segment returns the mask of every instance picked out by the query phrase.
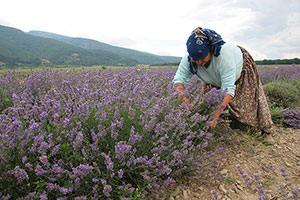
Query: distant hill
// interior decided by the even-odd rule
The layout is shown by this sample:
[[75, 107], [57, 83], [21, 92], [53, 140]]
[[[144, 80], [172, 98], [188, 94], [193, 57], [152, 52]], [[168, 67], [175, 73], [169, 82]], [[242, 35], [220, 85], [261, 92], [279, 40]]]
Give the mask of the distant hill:
[[74, 38], [57, 34], [53, 33], [46, 32], [40, 31], [31, 31], [26, 33], [28, 33], [28, 34], [41, 37], [54, 39], [74, 46], [90, 50], [104, 50], [109, 51], [121, 56], [135, 60], [139, 63], [142, 64], [155, 64], [170, 63], [179, 62], [181, 58], [180, 57], [164, 56], [160, 56], [131, 49], [119, 47], [100, 42], [95, 40], [83, 38]]
[[12, 28], [3, 26], [0, 26], [0, 61], [2, 66], [4, 62], [5, 65], [11, 67], [16, 67], [20, 66], [27, 65], [37, 66], [45, 63], [57, 65], [135, 65], [139, 63], [134, 60], [120, 56], [111, 52], [103, 50], [88, 50], [70, 45], [56, 40], [38, 37], [27, 34], [17, 29]]
[[[141, 64], [160, 64], [173, 61], [180, 58], [170, 58], [137, 51], [113, 46], [103, 43], [88, 39], [72, 38], [61, 36], [74, 40], [80, 44], [75, 45], [70, 42], [63, 42], [56, 39], [52, 39], [40, 36], [35, 36], [32, 34], [27, 34], [17, 29], [0, 25], [0, 67], [4, 65], [8, 67], [15, 67], [27, 65], [33, 66], [37, 66], [41, 64], [54, 65], [83, 65], [87, 66], [94, 65], [102, 65], [127, 66]], [[126, 56], [126, 50], [134, 53], [138, 57], [143, 56], [145, 60], [140, 60], [131, 56]], [[87, 43], [87, 46], [96, 45], [97, 43], [98, 46], [94, 48], [90, 48], [84, 47], [84, 43]], [[108, 47], [106, 48], [99, 48], [100, 43], [101, 44]], [[124, 54], [122, 54], [113, 51], [118, 49]], [[91, 41], [91, 45], [87, 41]]]

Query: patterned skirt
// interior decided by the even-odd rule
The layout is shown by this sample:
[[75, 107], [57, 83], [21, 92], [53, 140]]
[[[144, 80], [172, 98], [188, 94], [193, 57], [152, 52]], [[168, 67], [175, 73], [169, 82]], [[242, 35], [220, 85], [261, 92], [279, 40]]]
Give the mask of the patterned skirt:
[[[256, 130], [266, 130], [270, 128], [273, 124], [271, 117], [270, 111], [260, 78], [259, 77], [255, 62], [249, 53], [243, 48], [239, 47], [241, 49], [243, 56], [243, 66], [241, 74], [239, 78], [235, 83], [236, 87], [235, 94], [234, 98], [231, 101], [228, 106], [229, 111], [232, 116], [239, 121], [244, 124], [252, 126]], [[208, 85], [203, 91], [204, 93], [213, 87]]]

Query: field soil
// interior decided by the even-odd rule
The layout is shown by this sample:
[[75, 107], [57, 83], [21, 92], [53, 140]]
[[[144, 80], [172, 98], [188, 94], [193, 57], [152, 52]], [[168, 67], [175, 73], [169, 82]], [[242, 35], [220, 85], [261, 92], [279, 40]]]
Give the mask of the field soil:
[[[224, 154], [219, 156], [220, 172], [223, 176], [223, 180], [216, 180], [215, 176], [203, 178], [200, 174], [196, 172], [195, 176], [178, 180], [171, 188], [168, 194], [167, 200], [208, 200], [212, 199], [225, 200], [258, 200], [259, 196], [258, 192], [254, 191], [256, 184], [248, 185], [236, 166], [240, 165], [242, 169], [250, 179], [259, 173], [262, 184], [262, 188], [266, 193], [265, 199], [273, 200], [278, 199], [294, 199], [292, 191], [296, 189], [300, 190], [300, 130], [285, 128], [278, 128], [274, 136], [275, 144], [271, 145], [264, 144], [261, 140], [248, 133], [237, 130], [229, 134], [231, 139], [226, 139], [215, 146], [216, 149], [220, 145], [224, 146], [228, 151]], [[279, 169], [285, 169], [284, 173]], [[280, 185], [283, 186], [280, 190]]]

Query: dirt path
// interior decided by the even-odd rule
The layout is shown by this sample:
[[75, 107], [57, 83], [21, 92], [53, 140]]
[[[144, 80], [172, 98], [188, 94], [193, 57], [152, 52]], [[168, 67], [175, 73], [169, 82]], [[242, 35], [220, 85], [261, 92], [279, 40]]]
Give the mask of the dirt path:
[[[292, 191], [297, 188], [300, 192], [300, 130], [288, 129], [281, 128], [280, 131], [276, 133], [275, 137], [276, 143], [268, 147], [253, 137], [246, 134], [236, 134], [237, 141], [226, 144], [228, 151], [223, 157], [220, 163], [222, 167], [221, 173], [225, 179], [218, 181], [212, 179], [204, 180], [196, 176], [185, 180], [180, 180], [171, 190], [171, 194], [168, 200], [173, 200], [177, 199], [184, 200], [208, 200], [212, 199], [225, 200], [259, 200], [259, 193], [253, 190], [261, 185], [265, 193], [264, 199], [294, 199]], [[247, 184], [258, 174], [261, 184]], [[248, 174], [244, 179], [240, 173], [241, 171]], [[236, 165], [240, 165], [240, 172], [238, 169]], [[280, 185], [286, 186], [280, 189]], [[246, 181], [248, 176], [250, 180]]]

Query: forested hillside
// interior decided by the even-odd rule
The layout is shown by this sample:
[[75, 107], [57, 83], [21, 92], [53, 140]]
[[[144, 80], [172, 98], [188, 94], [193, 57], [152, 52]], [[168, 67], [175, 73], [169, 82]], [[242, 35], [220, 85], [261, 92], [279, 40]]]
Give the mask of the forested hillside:
[[135, 60], [139, 63], [142, 64], [159, 64], [166, 63], [179, 62], [181, 58], [172, 56], [160, 56], [148, 53], [126, 48], [110, 45], [105, 43], [90, 39], [82, 38], [75, 38], [61, 35], [53, 33], [51, 33], [40, 31], [29, 31], [28, 34], [41, 37], [54, 39], [71, 45], [74, 46], [90, 50], [104, 50], [109, 51], [121, 56]]
[[[170, 62], [178, 61], [181, 59], [177, 57], [165, 57], [123, 48], [116, 47], [106, 48], [85, 48], [84, 45], [75, 44], [71, 44], [67, 42], [63, 42], [56, 39], [34, 36], [23, 32], [17, 29], [3, 26], [0, 25], [0, 67], [11, 68], [15, 68], [26, 65], [33, 67], [43, 65], [51, 66], [52, 65], [63, 65], [84, 66], [99, 65], [122, 66], [133, 66], [139, 64], [160, 64]], [[101, 44], [105, 47], [110, 45], [87, 39], [73, 39], [82, 43], [87, 41], [91, 41], [97, 45]]]

